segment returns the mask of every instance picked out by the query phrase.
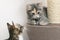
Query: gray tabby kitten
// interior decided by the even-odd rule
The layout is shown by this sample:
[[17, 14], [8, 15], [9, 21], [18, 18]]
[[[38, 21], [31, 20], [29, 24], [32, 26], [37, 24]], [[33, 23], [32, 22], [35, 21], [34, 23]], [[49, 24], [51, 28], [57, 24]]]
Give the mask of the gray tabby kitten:
[[43, 3], [39, 3], [35, 4], [31, 4], [27, 5], [27, 10], [28, 20], [28, 24], [39, 25], [45, 25], [49, 24], [49, 22], [46, 15], [47, 13], [47, 8], [43, 7], [42, 4]]
[[[9, 38], [5, 40], [19, 40], [19, 36], [23, 31], [23, 26], [22, 26], [19, 24], [18, 23], [16, 27], [12, 21], [12, 25], [8, 23], [7, 24], [9, 32]], [[18, 26], [18, 27], [17, 28], [17, 26]]]

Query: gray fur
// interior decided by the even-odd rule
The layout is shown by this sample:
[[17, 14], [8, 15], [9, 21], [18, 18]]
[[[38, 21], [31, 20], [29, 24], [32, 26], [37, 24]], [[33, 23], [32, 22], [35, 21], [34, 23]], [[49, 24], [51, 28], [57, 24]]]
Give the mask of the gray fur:
[[47, 11], [46, 13], [47, 9], [48, 8], [44, 9], [46, 8], [41, 5], [39, 4], [41, 3], [36, 3], [38, 4], [31, 4], [27, 5], [27, 10], [28, 20], [28, 24], [31, 24], [36, 25], [34, 24], [41, 25], [45, 25], [49, 24], [49, 22], [47, 16], [46, 17]]

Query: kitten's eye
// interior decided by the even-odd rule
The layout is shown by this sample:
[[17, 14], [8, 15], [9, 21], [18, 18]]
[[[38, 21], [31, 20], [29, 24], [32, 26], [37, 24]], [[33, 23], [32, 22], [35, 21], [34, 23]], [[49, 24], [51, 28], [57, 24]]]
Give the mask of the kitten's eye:
[[34, 15], [36, 13], [31, 13]]
[[40, 14], [40, 12], [37, 13]]

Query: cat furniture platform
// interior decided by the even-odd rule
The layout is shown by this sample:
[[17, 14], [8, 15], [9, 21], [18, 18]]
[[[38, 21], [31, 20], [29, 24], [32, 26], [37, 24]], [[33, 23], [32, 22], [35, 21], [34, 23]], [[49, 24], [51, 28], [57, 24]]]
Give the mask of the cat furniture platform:
[[60, 24], [48, 24], [50, 25], [42, 26], [31, 25], [27, 25], [27, 29], [29, 29], [27, 31], [29, 39], [30, 40], [60, 40]]

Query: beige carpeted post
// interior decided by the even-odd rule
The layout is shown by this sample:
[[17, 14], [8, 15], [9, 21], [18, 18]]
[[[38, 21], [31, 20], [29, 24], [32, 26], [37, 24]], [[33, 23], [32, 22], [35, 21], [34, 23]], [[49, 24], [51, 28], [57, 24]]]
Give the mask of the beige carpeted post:
[[48, 15], [50, 23], [60, 23], [60, 0], [47, 0], [48, 8]]

